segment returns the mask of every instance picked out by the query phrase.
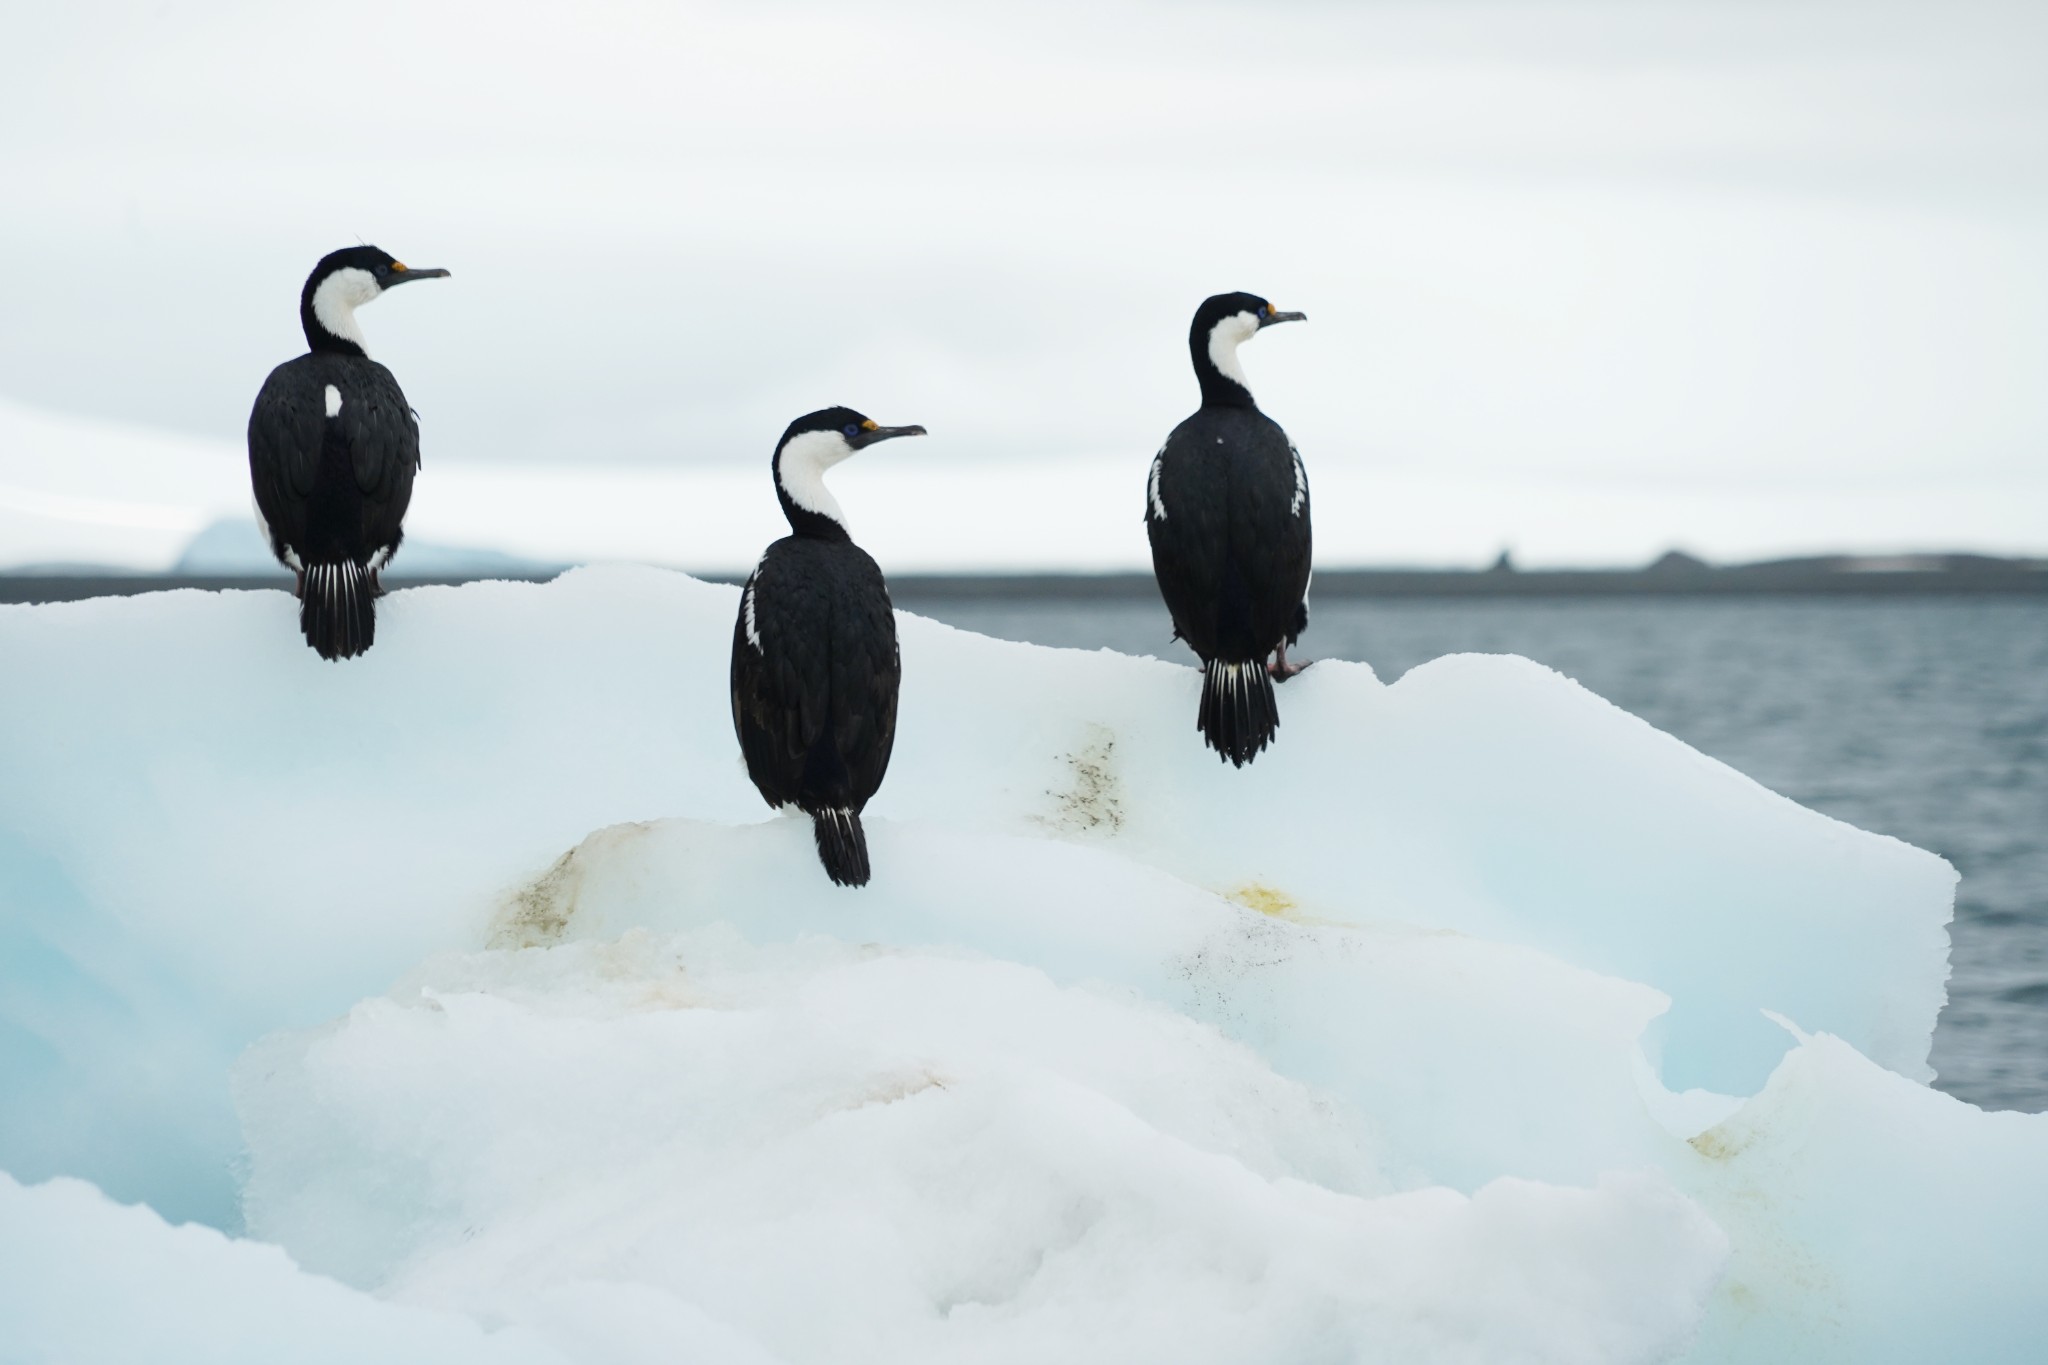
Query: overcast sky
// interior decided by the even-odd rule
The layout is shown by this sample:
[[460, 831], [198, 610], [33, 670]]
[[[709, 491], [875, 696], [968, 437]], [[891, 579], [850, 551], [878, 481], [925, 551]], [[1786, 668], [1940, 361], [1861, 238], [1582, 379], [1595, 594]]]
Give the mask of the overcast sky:
[[[266, 369], [301, 350], [295, 296], [313, 259], [358, 237], [455, 276], [382, 299], [361, 320], [422, 414], [427, 461], [583, 466], [761, 463], [791, 416], [833, 402], [933, 430], [912, 460], [1017, 463], [1051, 457], [1144, 463], [1195, 400], [1183, 336], [1203, 295], [1242, 287], [1310, 317], [1247, 348], [1253, 388], [1319, 471], [1629, 497], [1649, 541], [1686, 542], [1693, 499], [1927, 498], [1927, 519], [1885, 532], [1898, 547], [2048, 548], [2048, 6], [1972, 4], [1622, 3], [833, 5], [775, 4], [46, 4], [0, 3], [0, 254], [11, 274], [0, 309], [0, 398], [235, 440]], [[1527, 531], [1554, 560], [1604, 543], [1550, 524]]]

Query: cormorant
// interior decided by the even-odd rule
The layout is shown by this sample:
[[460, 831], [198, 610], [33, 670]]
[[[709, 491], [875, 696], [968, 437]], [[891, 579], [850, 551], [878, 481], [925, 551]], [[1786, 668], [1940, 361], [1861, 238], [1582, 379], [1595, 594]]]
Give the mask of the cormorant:
[[1254, 294], [1234, 293], [1210, 297], [1198, 308], [1190, 328], [1189, 345], [1202, 399], [1200, 408], [1173, 430], [1151, 464], [1147, 486], [1146, 522], [1158, 584], [1176, 631], [1203, 661], [1204, 682], [1197, 724], [1211, 748], [1240, 768], [1266, 747], [1279, 723], [1273, 685], [1308, 666], [1288, 663], [1285, 652], [1306, 626], [1311, 557], [1309, 490], [1303, 462], [1281, 427], [1257, 407], [1238, 359], [1238, 346], [1266, 326], [1306, 318], [1301, 312], [1282, 312]]
[[258, 394], [248, 425], [249, 460], [255, 502], [265, 538], [279, 561], [294, 571], [302, 631], [309, 644], [329, 661], [366, 652], [374, 640], [374, 598], [381, 593], [378, 574], [399, 546], [420, 453], [416, 418], [390, 370], [370, 359], [354, 311], [400, 283], [449, 275], [446, 269], [413, 269], [372, 245], [331, 252], [317, 264], [301, 289], [300, 318], [310, 352], [274, 368]]
[[871, 876], [860, 812], [884, 780], [895, 733], [900, 667], [892, 606], [881, 570], [850, 538], [841, 508], [823, 483], [824, 471], [867, 446], [896, 437], [926, 434], [921, 426], [884, 427], [848, 408], [834, 406], [791, 422], [778, 444], [772, 465], [777, 495], [793, 533], [771, 544], [743, 587], [732, 647], [731, 688], [734, 725], [749, 775], [771, 807], [795, 806], [812, 817], [818, 855], [830, 879], [843, 886], [862, 886]]

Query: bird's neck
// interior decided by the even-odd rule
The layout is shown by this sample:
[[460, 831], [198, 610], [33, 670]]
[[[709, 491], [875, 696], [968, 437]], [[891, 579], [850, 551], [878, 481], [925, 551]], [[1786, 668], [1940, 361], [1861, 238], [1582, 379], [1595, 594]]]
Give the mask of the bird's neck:
[[827, 464], [802, 447], [800, 438], [784, 448], [776, 459], [775, 473], [778, 498], [794, 534], [821, 539], [851, 541], [844, 513], [822, 480]]
[[355, 315], [362, 291], [361, 282], [349, 278], [364, 271], [336, 271], [302, 293], [301, 324], [311, 351], [367, 357], [367, 345]]
[[341, 312], [339, 327], [315, 313], [310, 301], [301, 308], [302, 327], [310, 350], [314, 352], [367, 357], [367, 349], [361, 332], [355, 321], [352, 308]]
[[1239, 337], [1233, 335], [1227, 320], [1204, 331], [1198, 328], [1191, 332], [1190, 343], [1191, 356], [1200, 387], [1203, 407], [1257, 408], [1238, 357]]

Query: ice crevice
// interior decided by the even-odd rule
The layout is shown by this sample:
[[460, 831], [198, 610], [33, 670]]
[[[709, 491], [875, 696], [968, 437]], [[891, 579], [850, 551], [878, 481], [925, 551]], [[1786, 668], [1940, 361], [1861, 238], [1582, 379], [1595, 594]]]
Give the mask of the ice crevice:
[[396, 592], [376, 651], [335, 670], [303, 650], [284, 593], [192, 593], [0, 611], [1, 771], [0, 873], [0, 1316], [49, 1357], [118, 1359], [121, 1332], [224, 1359], [848, 1361], [1077, 1359], [1531, 1361], [2019, 1359], [2048, 1326], [2029, 1249], [2048, 1212], [2048, 1118], [1982, 1113], [1926, 1087], [1955, 876], [1939, 858], [1801, 809], [1527, 660], [1454, 656], [1384, 685], [1364, 666], [1327, 662], [1289, 684], [1282, 741], [1242, 773], [1217, 766], [1192, 734], [1197, 673], [1176, 663], [1012, 645], [903, 617], [904, 695], [895, 764], [867, 819], [875, 883], [848, 893], [821, 877], [801, 823], [765, 811], [732, 758], [724, 677], [737, 591], [661, 571], [605, 568], [554, 581]]

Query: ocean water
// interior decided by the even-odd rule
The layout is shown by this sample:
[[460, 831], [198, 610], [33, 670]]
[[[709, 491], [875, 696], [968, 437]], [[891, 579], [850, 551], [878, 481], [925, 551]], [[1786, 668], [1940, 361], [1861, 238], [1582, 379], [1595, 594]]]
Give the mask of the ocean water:
[[[1949, 998], [1932, 1050], [1940, 1088], [1989, 1109], [2048, 1110], [2048, 602], [2037, 599], [1644, 598], [1420, 599], [1318, 603], [1297, 657], [1362, 659], [1389, 681], [1428, 659], [1454, 652], [1513, 652], [1543, 662], [1782, 794], [1865, 829], [1890, 834], [1946, 856], [1960, 871]], [[1154, 603], [956, 599], [905, 603], [911, 609], [969, 629], [1036, 643], [1191, 658], [1172, 638], [1164, 608]]]

